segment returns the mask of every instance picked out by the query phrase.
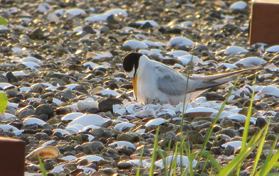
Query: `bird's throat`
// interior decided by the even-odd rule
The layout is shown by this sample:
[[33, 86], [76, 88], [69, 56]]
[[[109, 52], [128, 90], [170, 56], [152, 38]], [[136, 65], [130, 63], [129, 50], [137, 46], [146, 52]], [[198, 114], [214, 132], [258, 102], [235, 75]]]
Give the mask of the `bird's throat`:
[[137, 97], [137, 77], [135, 74], [135, 77], [131, 79], [133, 85], [134, 95], [136, 99]]

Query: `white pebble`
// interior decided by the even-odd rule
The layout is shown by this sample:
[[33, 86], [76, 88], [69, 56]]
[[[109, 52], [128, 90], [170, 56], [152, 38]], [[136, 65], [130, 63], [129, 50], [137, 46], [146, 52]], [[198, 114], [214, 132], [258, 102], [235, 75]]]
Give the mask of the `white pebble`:
[[148, 49], [148, 45], [147, 45], [144, 43], [140, 41], [136, 40], [127, 40], [129, 41], [125, 41], [123, 44], [123, 47], [129, 47], [134, 50], [137, 49]]
[[187, 46], [193, 46], [194, 44], [195, 43], [191, 40], [187, 38], [183, 37], [174, 37], [176, 38], [172, 38], [169, 42], [167, 46], [173, 47], [178, 46], [182, 46], [180, 47]]

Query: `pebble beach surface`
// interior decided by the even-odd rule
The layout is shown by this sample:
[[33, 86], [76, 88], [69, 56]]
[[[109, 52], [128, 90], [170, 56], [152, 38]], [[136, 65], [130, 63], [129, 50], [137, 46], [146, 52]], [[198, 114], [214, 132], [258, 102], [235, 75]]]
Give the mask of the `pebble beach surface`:
[[[271, 46], [261, 43], [249, 46], [249, 28], [250, 2], [217, 0], [207, 1], [192, 0], [140, 1], [117, 0], [103, 1], [92, 0], [82, 1], [61, 1], [47, 0], [43, 1], [29, 0], [25, 1], [13, 0], [3, 0], [0, 5], [0, 15], [9, 21], [7, 25], [0, 25], [0, 90], [7, 94], [9, 102], [5, 114], [1, 114], [0, 135], [21, 139], [26, 142], [25, 176], [41, 175], [37, 155], [41, 156], [49, 176], [84, 175], [135, 175], [139, 168], [142, 175], [149, 175], [149, 171], [155, 138], [156, 129], [160, 124], [159, 145], [162, 151], [170, 144], [171, 151], [165, 152], [167, 164], [171, 164], [175, 145], [180, 142], [181, 134], [192, 152], [197, 152], [202, 148], [207, 132], [234, 82], [230, 83], [225, 87], [215, 87], [203, 93], [196, 99], [186, 104], [184, 109], [182, 103], [174, 106], [167, 104], [139, 104], [133, 96], [133, 89], [131, 80], [127, 78], [122, 65], [123, 59], [129, 52], [139, 52], [147, 55], [152, 59], [159, 61], [184, 74], [215, 74], [258, 66], [258, 68], [244, 73], [239, 79], [215, 127], [206, 148], [220, 165], [225, 165], [236, 156], [242, 144], [241, 140], [253, 90], [255, 94], [248, 136], [249, 139], [270, 121], [270, 125], [259, 164], [263, 163], [279, 133], [279, 100], [279, 54], [279, 45]], [[242, 176], [250, 174], [257, 151], [256, 148], [243, 163], [241, 170]], [[194, 160], [192, 164], [198, 170], [197, 174], [204, 169], [203, 176], [210, 175], [212, 165], [203, 159], [199, 164]], [[164, 175], [165, 164], [159, 155], [155, 162], [154, 175]], [[187, 168], [190, 164], [187, 156], [177, 155], [177, 164]], [[143, 155], [140, 169], [139, 167], [141, 151]], [[270, 171], [279, 174], [277, 168]], [[179, 129], [182, 122], [182, 133]], [[255, 87], [253, 82], [257, 77]], [[180, 119], [183, 112], [184, 118]]]

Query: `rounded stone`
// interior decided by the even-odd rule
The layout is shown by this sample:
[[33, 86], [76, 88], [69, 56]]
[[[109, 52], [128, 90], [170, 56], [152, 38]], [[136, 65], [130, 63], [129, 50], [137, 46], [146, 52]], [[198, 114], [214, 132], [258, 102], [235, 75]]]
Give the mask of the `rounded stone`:
[[53, 108], [51, 108], [53, 107], [47, 104], [43, 104], [43, 105], [38, 106], [35, 111], [35, 114], [39, 116], [43, 114], [46, 114], [48, 117], [49, 118], [53, 116], [54, 112]]
[[94, 142], [89, 142], [82, 144], [82, 151], [87, 154], [96, 154], [101, 152], [101, 151], [104, 147], [103, 143], [96, 141]]
[[205, 139], [203, 135], [200, 133], [196, 131], [191, 131], [189, 132], [188, 132], [187, 136], [187, 140], [189, 140], [193, 142], [193, 144], [201, 144], [203, 143]]
[[119, 165], [117, 167], [120, 169], [129, 169], [133, 167], [133, 165], [134, 164], [125, 162], [121, 162], [117, 164]]
[[225, 147], [224, 151], [225, 155], [229, 156], [233, 154], [234, 152], [234, 147], [233, 147], [229, 145]]
[[105, 100], [100, 102], [99, 105], [99, 110], [102, 112], [111, 111], [112, 113], [113, 109], [113, 105], [116, 104], [122, 104], [122, 101], [118, 99], [114, 98], [108, 98]]
[[117, 140], [122, 141], [126, 141], [134, 143], [132, 142], [138, 142], [139, 140], [139, 134], [131, 132], [127, 132], [129, 133], [123, 133], [117, 136]]
[[22, 119], [26, 117], [31, 115], [35, 115], [35, 111], [31, 109], [27, 109], [21, 112], [20, 113], [18, 117], [20, 119]]

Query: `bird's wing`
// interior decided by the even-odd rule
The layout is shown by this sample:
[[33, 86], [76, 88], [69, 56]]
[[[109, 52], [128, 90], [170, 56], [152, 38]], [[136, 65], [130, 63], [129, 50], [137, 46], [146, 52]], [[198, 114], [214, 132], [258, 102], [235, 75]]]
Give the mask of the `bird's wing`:
[[[195, 90], [192, 91], [199, 90], [208, 89], [215, 86], [221, 85], [230, 81], [232, 81], [236, 79], [239, 74], [240, 76], [240, 74], [250, 70], [260, 68], [258, 67], [254, 67], [252, 68], [244, 69], [231, 72], [218, 74], [205, 76], [191, 76], [189, 82], [192, 84], [190, 85], [195, 85]], [[191, 90], [190, 90], [187, 92], [191, 92]]]
[[177, 96], [178, 95], [182, 95], [185, 93], [186, 81], [187, 78], [183, 77], [183, 76], [165, 65], [157, 64], [154, 69], [156, 73], [157, 77], [157, 81], [158, 89], [162, 92], [166, 94], [171, 95]]
[[[185, 93], [187, 81], [188, 78], [185, 77], [168, 67], [164, 65], [159, 64], [155, 66], [155, 70], [157, 73], [157, 81], [158, 89], [165, 94], [177, 96]], [[221, 85], [230, 81], [235, 80], [236, 77], [240, 74], [249, 70], [251, 70], [251, 68], [247, 69], [245, 69], [232, 72], [206, 76], [195, 76], [189, 77], [188, 85], [187, 89], [187, 93], [203, 90], [205, 90], [215, 86]], [[258, 68], [259, 67], [255, 67], [254, 69]]]

